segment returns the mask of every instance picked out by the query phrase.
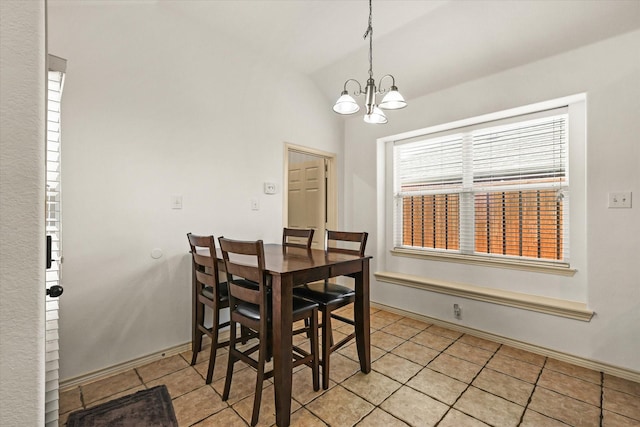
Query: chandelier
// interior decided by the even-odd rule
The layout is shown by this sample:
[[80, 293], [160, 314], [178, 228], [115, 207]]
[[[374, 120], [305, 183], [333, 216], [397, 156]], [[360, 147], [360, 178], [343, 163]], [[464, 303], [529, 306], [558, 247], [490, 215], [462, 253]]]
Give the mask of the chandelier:
[[[354, 99], [347, 90], [347, 84], [354, 81], [358, 87], [357, 91], [352, 92], [354, 96], [365, 95], [365, 106], [366, 112], [364, 118], [365, 123], [382, 124], [387, 123], [387, 119], [382, 109], [391, 110], [404, 108], [407, 104], [395, 85], [395, 78], [389, 74], [383, 76], [380, 80], [380, 85], [385, 78], [391, 78], [391, 85], [388, 89], [376, 88], [372, 70], [372, 40], [373, 36], [372, 17], [372, 0], [369, 0], [369, 15], [368, 26], [363, 37], [365, 39], [369, 36], [369, 77], [367, 80], [365, 91], [362, 91], [362, 87], [358, 81], [354, 79], [349, 79], [345, 81], [343, 91], [333, 107], [334, 111], [339, 114], [348, 115], [358, 112], [360, 108]], [[376, 104], [376, 94], [386, 94], [379, 105]]]

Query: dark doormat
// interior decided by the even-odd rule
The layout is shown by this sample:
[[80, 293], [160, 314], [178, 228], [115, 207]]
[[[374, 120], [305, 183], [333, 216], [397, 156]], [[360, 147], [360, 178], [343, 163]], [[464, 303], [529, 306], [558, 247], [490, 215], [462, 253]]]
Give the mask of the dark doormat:
[[77, 411], [70, 414], [67, 423], [67, 427], [152, 427], [179, 427], [177, 422], [170, 395], [165, 385], [161, 385], [129, 395], [115, 399], [88, 409]]

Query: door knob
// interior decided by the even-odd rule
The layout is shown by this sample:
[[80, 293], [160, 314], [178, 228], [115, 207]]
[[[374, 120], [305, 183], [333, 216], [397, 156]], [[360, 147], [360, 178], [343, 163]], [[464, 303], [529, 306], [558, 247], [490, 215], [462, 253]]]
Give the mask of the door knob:
[[63, 292], [63, 287], [58, 285], [54, 285], [50, 287], [50, 288], [46, 290], [46, 294], [51, 297], [54, 298], [59, 297]]

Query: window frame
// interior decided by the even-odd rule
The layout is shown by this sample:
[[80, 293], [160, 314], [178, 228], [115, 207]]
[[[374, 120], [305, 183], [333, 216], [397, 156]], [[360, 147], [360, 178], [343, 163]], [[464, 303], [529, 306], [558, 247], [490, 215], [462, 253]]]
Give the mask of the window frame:
[[[569, 276], [574, 276], [578, 266], [583, 266], [586, 258], [586, 219], [584, 213], [586, 209], [586, 190], [584, 176], [586, 165], [586, 93], [571, 96], [497, 112], [408, 132], [379, 139], [381, 153], [384, 160], [386, 212], [385, 229], [385, 245], [392, 256], [404, 257], [521, 270], [541, 272]], [[487, 123], [500, 121], [500, 124], [527, 120], [523, 115], [535, 117], [537, 113], [544, 115], [546, 111], [566, 107], [569, 118], [568, 128], [568, 163], [567, 178], [571, 183], [571, 210], [568, 214], [570, 229], [566, 231], [567, 253], [571, 253], [571, 258], [567, 258], [566, 262], [550, 261], [540, 259], [503, 256], [479, 255], [464, 253], [453, 253], [436, 249], [423, 249], [400, 247], [396, 246], [396, 215], [397, 209], [395, 193], [394, 145], [399, 142], [408, 142], [460, 133], [463, 128], [492, 127]]]

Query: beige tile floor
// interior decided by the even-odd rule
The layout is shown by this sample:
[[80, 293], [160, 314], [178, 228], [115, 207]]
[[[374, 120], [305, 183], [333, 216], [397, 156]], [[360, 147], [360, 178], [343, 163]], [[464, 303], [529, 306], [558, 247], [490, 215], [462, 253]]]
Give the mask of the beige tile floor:
[[[310, 370], [305, 367], [293, 373], [292, 426], [385, 426], [437, 426], [442, 427], [481, 426], [602, 426], [611, 427], [640, 426], [640, 384], [469, 335], [376, 309], [371, 309], [372, 372], [367, 375], [360, 373], [355, 344], [347, 346], [331, 356], [330, 390], [313, 392]], [[142, 389], [165, 384], [169, 390], [180, 426], [247, 426], [251, 416], [255, 371], [240, 362], [236, 365], [229, 401], [221, 401], [227, 357], [226, 349], [219, 351], [212, 385], [205, 385], [208, 347], [199, 354], [196, 366], [190, 366], [191, 352], [175, 355], [123, 373], [64, 391], [60, 396], [60, 425], [64, 425], [70, 412], [92, 406]], [[264, 385], [259, 426], [272, 426], [275, 422], [272, 382], [268, 381]], [[336, 335], [348, 327], [337, 322]]]

